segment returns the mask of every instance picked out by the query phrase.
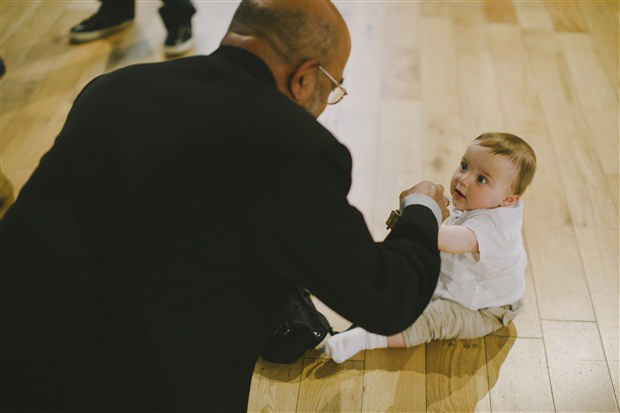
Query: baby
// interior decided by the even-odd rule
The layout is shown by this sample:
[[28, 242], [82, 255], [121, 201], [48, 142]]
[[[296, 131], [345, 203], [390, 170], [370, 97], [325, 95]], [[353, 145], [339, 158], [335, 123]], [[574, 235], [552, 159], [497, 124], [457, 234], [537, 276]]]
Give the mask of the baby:
[[421, 316], [403, 332], [389, 337], [374, 334], [357, 327], [329, 338], [321, 348], [335, 361], [341, 363], [360, 351], [378, 348], [411, 347], [434, 340], [479, 338], [506, 326], [521, 311], [524, 288], [524, 271], [527, 260], [521, 235], [523, 204], [520, 198], [532, 180], [536, 166], [536, 157], [531, 147], [519, 137], [506, 133], [485, 133], [476, 138], [468, 147], [451, 179], [450, 190], [452, 198], [451, 215], [439, 229], [438, 246], [441, 253], [441, 273], [432, 300]]

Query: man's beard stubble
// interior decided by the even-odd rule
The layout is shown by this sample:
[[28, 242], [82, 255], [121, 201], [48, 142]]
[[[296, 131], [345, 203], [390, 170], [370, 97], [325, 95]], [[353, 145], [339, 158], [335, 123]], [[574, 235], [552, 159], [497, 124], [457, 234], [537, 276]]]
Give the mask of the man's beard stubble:
[[312, 115], [315, 119], [319, 117], [319, 115], [323, 112], [324, 108], [325, 97], [322, 90], [317, 83], [313, 93], [312, 98], [304, 107], [306, 111]]

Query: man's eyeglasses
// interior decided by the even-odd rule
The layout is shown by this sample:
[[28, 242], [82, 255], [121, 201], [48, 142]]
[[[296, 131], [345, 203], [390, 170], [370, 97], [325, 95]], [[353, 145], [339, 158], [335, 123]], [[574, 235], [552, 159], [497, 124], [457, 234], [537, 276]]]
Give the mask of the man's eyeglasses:
[[319, 71], [323, 73], [334, 85], [328, 97], [327, 104], [333, 105], [339, 102], [348, 94], [345, 88], [341, 86], [341, 83], [336, 80], [327, 70], [320, 65], [317, 65]]

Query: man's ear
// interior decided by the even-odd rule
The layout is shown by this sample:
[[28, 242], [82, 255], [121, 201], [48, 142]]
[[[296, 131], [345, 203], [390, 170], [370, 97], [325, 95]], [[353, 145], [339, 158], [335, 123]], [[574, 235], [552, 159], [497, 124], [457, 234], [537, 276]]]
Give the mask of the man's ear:
[[500, 205], [501, 206], [503, 207], [512, 206], [520, 199], [520, 195], [519, 195], [513, 194], [515, 195], [507, 195], [503, 200]]
[[316, 86], [317, 78], [317, 68], [318, 62], [314, 59], [308, 59], [301, 63], [290, 76], [288, 82], [288, 86], [293, 100], [302, 105], [312, 98]]

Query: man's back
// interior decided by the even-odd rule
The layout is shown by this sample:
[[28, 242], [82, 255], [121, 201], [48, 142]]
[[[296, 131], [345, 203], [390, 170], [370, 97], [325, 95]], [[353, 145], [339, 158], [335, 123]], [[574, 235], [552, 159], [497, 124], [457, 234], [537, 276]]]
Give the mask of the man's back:
[[[22, 408], [83, 408], [88, 405], [103, 409], [206, 408], [218, 409], [218, 397], [229, 407], [245, 407], [249, 381], [238, 372], [252, 370], [262, 339], [271, 331], [288, 286], [259, 258], [254, 237], [254, 209], [277, 169], [316, 146], [338, 144], [304, 112], [274, 89], [270, 72], [256, 57], [239, 49], [223, 48], [213, 57], [197, 57], [163, 64], [134, 66], [100, 78], [88, 86], [78, 99], [53, 149], [47, 154], [2, 224], [2, 336], [3, 403]], [[319, 132], [312, 142], [295, 141], [277, 142], [289, 122], [298, 128], [301, 121]], [[272, 122], [265, 122], [264, 114], [272, 114]], [[224, 352], [236, 356], [223, 358]]]

